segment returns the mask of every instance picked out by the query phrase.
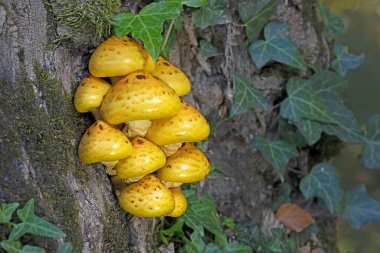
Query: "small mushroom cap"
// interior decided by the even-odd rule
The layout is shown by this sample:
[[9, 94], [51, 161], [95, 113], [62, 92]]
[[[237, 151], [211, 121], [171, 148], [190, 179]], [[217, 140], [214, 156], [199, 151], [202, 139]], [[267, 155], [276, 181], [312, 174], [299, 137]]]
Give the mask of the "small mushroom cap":
[[190, 105], [182, 101], [181, 108], [178, 113], [174, 116], [170, 118], [161, 119], [152, 121], [152, 126], [149, 128], [145, 137], [153, 142], [158, 145], [163, 145], [176, 143], [183, 142], [197, 142], [206, 139], [210, 133], [210, 129], [209, 125], [207, 121], [200, 112]]
[[94, 163], [102, 161], [113, 161], [117, 160], [122, 159], [128, 156], [132, 153], [132, 146], [130, 142], [126, 136], [119, 130], [100, 120], [98, 120], [91, 126], [87, 130], [83, 136], [80, 142], [78, 151], [79, 157], [82, 162], [87, 164]]
[[146, 58], [142, 55], [140, 45], [135, 41], [125, 36], [125, 37], [119, 39], [115, 36], [113, 36], [108, 39], [100, 44], [96, 49], [92, 55], [89, 62], [89, 69], [92, 76], [99, 77], [107, 77], [122, 76], [132, 72], [144, 69], [146, 64]]
[[74, 99], [74, 104], [77, 111], [83, 113], [90, 111], [90, 109], [100, 107], [104, 97], [109, 90], [111, 89], [111, 85], [107, 82], [99, 78], [91, 76], [84, 78], [78, 87]]
[[164, 57], [159, 56], [157, 60], [155, 65], [155, 69], [153, 70], [152, 75], [162, 80], [166, 83], [172, 88], [174, 89], [179, 96], [183, 96], [187, 94], [191, 89], [191, 84], [189, 79], [188, 78], [181, 70], [171, 63], [163, 58]]
[[185, 145], [175, 153], [175, 154], [168, 158], [166, 163], [164, 167], [158, 170], [157, 174], [161, 181], [173, 182], [190, 183], [199, 181], [204, 179], [209, 173], [210, 169], [210, 165], [208, 160], [201, 150], [200, 150], [193, 145], [189, 143], [185, 143]]
[[112, 124], [117, 124], [134, 120], [147, 120], [165, 118], [170, 117], [176, 114], [180, 108], [180, 100], [175, 91], [162, 81], [145, 72], [134, 72], [121, 79], [121, 80], [112, 87], [105, 97], [100, 110], [102, 118], [106, 121]]
[[133, 151], [131, 155], [124, 159], [119, 160], [118, 164], [116, 166], [117, 176], [123, 179], [126, 179], [140, 176], [149, 174], [161, 168], [165, 165], [166, 158], [163, 152], [154, 144], [148, 140], [141, 137], [133, 137], [132, 143]]
[[174, 217], [178, 217], [184, 214], [187, 208], [187, 202], [185, 197], [180, 187], [173, 187], [175, 188], [170, 188], [170, 190], [173, 196], [175, 204], [175, 207], [173, 211], [169, 214], [166, 216]]
[[148, 175], [144, 177], [144, 178], [137, 182], [129, 185], [123, 189], [120, 193], [119, 198], [119, 203], [122, 209], [132, 214], [142, 217], [153, 217], [162, 216], [172, 212], [174, 209], [174, 199], [172, 194], [170, 190], [166, 187], [153, 175]]

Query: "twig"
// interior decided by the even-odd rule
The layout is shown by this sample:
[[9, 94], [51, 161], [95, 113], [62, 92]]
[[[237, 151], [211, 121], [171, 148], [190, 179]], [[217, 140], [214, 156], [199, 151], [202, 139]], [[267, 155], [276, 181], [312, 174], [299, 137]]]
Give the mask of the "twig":
[[174, 25], [175, 19], [171, 19], [171, 21], [168, 29], [165, 35], [165, 37], [161, 47], [161, 52], [165, 50], [166, 46], [167, 43], [171, 33], [172, 29]]

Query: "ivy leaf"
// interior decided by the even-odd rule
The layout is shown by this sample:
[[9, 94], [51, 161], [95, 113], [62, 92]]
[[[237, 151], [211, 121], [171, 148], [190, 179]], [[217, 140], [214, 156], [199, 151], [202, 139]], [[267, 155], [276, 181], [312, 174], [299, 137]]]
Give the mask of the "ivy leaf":
[[21, 223], [16, 224], [13, 228], [9, 237], [9, 239], [14, 240], [18, 239], [19, 238], [26, 233], [30, 233], [33, 234], [47, 237], [58, 238], [64, 237], [67, 235], [57, 227], [54, 225], [39, 217], [35, 216], [30, 216]]
[[367, 223], [376, 221], [380, 221], [380, 202], [376, 200], [369, 196], [365, 187], [363, 183], [355, 188], [345, 193], [342, 213], [341, 215], [344, 220], [350, 224], [353, 228], [359, 229], [363, 225]]
[[208, 4], [208, 0], [185, 0], [183, 1], [184, 5], [195, 8], [202, 7], [206, 6]]
[[294, 122], [298, 122], [302, 119], [308, 119], [328, 123], [335, 123], [335, 119], [331, 116], [330, 112], [326, 109], [321, 100], [315, 92], [312, 86], [306, 81], [302, 79], [296, 78], [291, 78], [287, 84], [287, 89], [288, 97], [281, 103], [281, 107], [280, 112], [283, 118], [292, 120]]
[[267, 140], [260, 136], [257, 136], [252, 143], [255, 148], [259, 149], [265, 160], [271, 164], [282, 181], [284, 181], [285, 168], [290, 158], [298, 156], [298, 152], [295, 147], [285, 142], [280, 140], [271, 142]]
[[322, 21], [324, 25], [324, 31], [329, 38], [332, 39], [337, 37], [343, 35], [346, 31], [343, 21], [338, 17], [332, 14], [329, 9], [327, 5], [320, 3], [318, 5], [319, 12], [322, 19]]
[[224, 253], [218, 246], [212, 243], [211, 243], [207, 244], [207, 245], [202, 253]]
[[380, 168], [380, 114], [375, 114], [370, 117], [367, 122], [366, 127], [367, 132], [365, 145], [364, 146], [363, 151], [360, 158], [360, 162], [365, 166], [370, 169], [376, 169]]
[[257, 107], [264, 110], [266, 109], [268, 105], [262, 94], [250, 84], [250, 81], [245, 77], [240, 74], [235, 73], [233, 76], [234, 88], [234, 93], [233, 102], [230, 114], [230, 117], [233, 117], [242, 114], [246, 112], [254, 107]]
[[227, 10], [228, 5], [228, 1], [224, 0], [209, 0], [209, 5], [202, 8], [192, 13], [192, 21], [195, 26], [201, 29], [203, 29], [207, 27], [225, 23], [229, 21], [230, 19], [230, 14], [228, 8]]
[[73, 246], [71, 242], [65, 242], [67, 243], [60, 244], [56, 252], [57, 253], [71, 253], [73, 248]]
[[319, 68], [316, 72], [308, 81], [318, 95], [329, 93], [340, 94], [346, 89], [347, 85], [347, 80], [344, 78], [331, 71], [320, 69]]
[[211, 42], [205, 40], [201, 40], [200, 43], [200, 54], [205, 58], [207, 58], [217, 56], [222, 54], [218, 49], [213, 46]]
[[271, 22], [265, 26], [264, 30], [264, 34], [265, 40], [259, 40], [253, 43], [249, 47], [249, 52], [253, 61], [258, 68], [261, 68], [267, 64], [270, 60], [274, 60], [281, 63], [300, 69], [304, 69], [304, 61], [302, 56], [297, 48], [292, 41], [288, 38], [286, 34], [290, 27], [288, 24], [275, 22]]
[[7, 203], [2, 203], [0, 206], [0, 224], [3, 224], [8, 223], [11, 221], [14, 211], [18, 208], [19, 204], [17, 203], [13, 203], [5, 204]]
[[334, 47], [334, 53], [336, 57], [336, 58], [332, 63], [332, 68], [338, 73], [342, 76], [346, 75], [348, 70], [357, 68], [358, 67], [364, 62], [364, 58], [365, 58], [364, 54], [362, 54], [358, 56], [352, 54], [348, 52], [348, 48], [349, 47], [338, 44], [337, 43]]
[[8, 240], [4, 240], [0, 242], [0, 246], [7, 252], [10, 253], [19, 253], [21, 249], [21, 245], [20, 241]]
[[20, 208], [17, 212], [17, 215], [20, 219], [21, 221], [25, 221], [29, 218], [31, 218], [35, 216], [34, 211], [34, 200], [33, 198], [27, 201], [27, 202], [21, 210]]
[[252, 252], [252, 249], [248, 246], [247, 245], [236, 242], [232, 242], [234, 243], [229, 243], [224, 246], [223, 251], [225, 253], [247, 253]]
[[116, 15], [113, 20], [114, 22], [115, 30], [117, 37], [122, 37], [130, 32], [133, 38], [142, 40], [146, 49], [151, 55], [154, 60], [156, 60], [159, 54], [161, 46], [163, 40], [162, 36], [163, 28], [163, 22], [168, 19], [172, 19], [176, 17], [180, 14], [180, 10], [177, 8], [163, 2], [156, 3], [152, 3], [144, 7], [138, 14], [128, 13], [124, 13]]
[[223, 242], [227, 242], [227, 239], [224, 233], [222, 233], [222, 226], [221, 221], [217, 214], [215, 205], [213, 201], [207, 195], [203, 195], [194, 202], [190, 204], [185, 214], [184, 215], [186, 225], [190, 227], [195, 231], [196, 231], [202, 236], [204, 236], [204, 228], [215, 235], [217, 239]]
[[278, 0], [256, 0], [254, 1], [250, 1], [239, 3], [238, 7], [239, 15], [244, 24], [245, 28], [245, 32], [248, 39], [248, 43], [255, 41], [258, 37], [262, 29], [274, 12], [278, 4]]
[[300, 188], [302, 193], [306, 199], [317, 197], [322, 199], [331, 213], [335, 213], [339, 202], [341, 197], [338, 177], [338, 173], [336, 169], [333, 165], [325, 163], [320, 163], [315, 165], [314, 165], [310, 173], [301, 180], [300, 184]]
[[179, 217], [181, 218], [178, 218], [174, 225], [173, 225], [169, 228], [165, 230], [163, 230], [163, 234], [171, 237], [175, 235], [179, 237], [183, 237], [184, 236], [183, 227], [185, 221], [183, 217]]
[[44, 253], [46, 252], [45, 249], [44, 249], [40, 247], [28, 245], [25, 245], [22, 249], [20, 253]]
[[261, 239], [260, 232], [259, 228], [255, 225], [256, 226], [245, 226], [241, 224], [238, 224], [236, 230], [237, 236], [237, 240], [240, 242], [250, 246], [251, 248], [255, 250], [259, 248]]
[[287, 123], [280, 123], [280, 139], [298, 148], [301, 148], [307, 146], [308, 142], [307, 141], [301, 132], [295, 127]]
[[172, 6], [177, 8], [182, 11], [183, 9], [183, 5], [185, 5], [189, 7], [193, 7], [196, 8], [205, 6], [208, 4], [208, 0], [162, 0], [158, 2], [163, 2], [168, 6]]

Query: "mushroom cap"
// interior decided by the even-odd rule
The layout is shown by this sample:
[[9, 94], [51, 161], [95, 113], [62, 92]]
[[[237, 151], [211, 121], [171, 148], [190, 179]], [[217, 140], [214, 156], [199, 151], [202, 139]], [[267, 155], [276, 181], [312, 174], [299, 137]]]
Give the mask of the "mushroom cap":
[[201, 150], [200, 150], [193, 145], [189, 143], [185, 143], [185, 145], [175, 153], [175, 154], [168, 158], [166, 163], [164, 167], [158, 170], [157, 174], [160, 179], [164, 181], [171, 182], [190, 183], [199, 181], [204, 179], [209, 173], [210, 169], [210, 165], [208, 160]]
[[155, 176], [150, 174], [146, 176], [138, 182], [131, 184], [126, 187], [120, 192], [119, 199], [119, 203], [122, 209], [132, 214], [142, 217], [151, 217], [162, 216], [172, 212], [174, 209], [174, 199], [172, 194], [170, 190], [161, 183]]
[[119, 160], [118, 164], [116, 166], [117, 176], [123, 179], [126, 179], [146, 175], [151, 173], [161, 168], [165, 165], [166, 158], [163, 152], [154, 144], [148, 140], [137, 136], [133, 138], [132, 143], [133, 150], [131, 155], [124, 159]]
[[182, 101], [181, 108], [176, 115], [170, 118], [160, 119], [152, 121], [152, 126], [149, 128], [145, 137], [153, 142], [158, 145], [163, 145], [176, 143], [183, 142], [197, 142], [206, 139], [210, 133], [210, 129], [209, 125], [207, 121], [200, 112], [190, 105]]
[[182, 70], [181, 70], [171, 63], [163, 58], [164, 57], [159, 56], [155, 64], [155, 69], [153, 70], [152, 75], [162, 80], [166, 83], [172, 88], [174, 89], [179, 96], [183, 96], [187, 94], [191, 89], [191, 85], [190, 81], [186, 75], [184, 74]]
[[123, 122], [127, 122], [133, 120], [147, 120], [165, 118], [170, 117], [176, 114], [180, 108], [180, 100], [175, 91], [162, 81], [145, 72], [134, 72], [123, 78], [112, 87], [105, 97], [100, 110], [101, 115], [104, 120], [112, 124], [119, 124]]
[[131, 39], [126, 36], [120, 39], [115, 36], [113, 36], [101, 43], [96, 49], [92, 55], [89, 62], [89, 69], [92, 76], [99, 77], [106, 77], [123, 76], [135, 71], [142, 70], [146, 67], [147, 61], [148, 59], [142, 53], [145, 49], [137, 42]]
[[170, 188], [170, 190], [173, 196], [175, 204], [175, 208], [174, 209], [171, 213], [167, 214], [167, 216], [174, 217], [178, 217], [184, 214], [187, 208], [187, 202], [185, 197], [180, 187], [173, 187], [175, 188]]
[[75, 94], [74, 100], [74, 104], [77, 111], [83, 113], [90, 111], [90, 109], [100, 107], [104, 97], [111, 88], [110, 84], [104, 80], [91, 76], [84, 78], [78, 87]]
[[94, 124], [90, 126], [82, 137], [79, 146], [78, 152], [79, 158], [82, 162], [87, 164], [92, 163], [103, 161], [112, 161], [122, 159], [128, 156], [132, 153], [132, 146], [130, 142], [126, 136], [119, 130], [100, 120], [97, 120]]
[[144, 69], [145, 72], [149, 72], [149, 73], [153, 71], [155, 67], [155, 62], [147, 50], [140, 44], [136, 42], [136, 43], [139, 48], [142, 55], [145, 60], [145, 64]]

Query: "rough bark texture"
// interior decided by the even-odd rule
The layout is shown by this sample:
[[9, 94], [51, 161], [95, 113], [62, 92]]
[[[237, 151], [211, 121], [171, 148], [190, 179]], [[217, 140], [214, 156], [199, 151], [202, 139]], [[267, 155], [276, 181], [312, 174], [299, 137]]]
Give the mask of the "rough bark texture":
[[[86, 166], [78, 161], [77, 148], [81, 135], [91, 123], [90, 119], [75, 112], [72, 102], [73, 95], [88, 63], [88, 51], [80, 51], [68, 43], [54, 44], [53, 40], [61, 29], [42, 0], [0, 0], [0, 92], [0, 160], [0, 202], [24, 202], [33, 197], [37, 204], [37, 213], [62, 228], [67, 234], [65, 241], [72, 241], [76, 252], [153, 252], [155, 226], [158, 220], [131, 217], [121, 212], [103, 168], [99, 165]], [[258, 152], [249, 146], [255, 135], [265, 133], [270, 136], [274, 134], [269, 126], [278, 113], [276, 108], [265, 112], [254, 110], [232, 120], [227, 120], [228, 109], [231, 105], [232, 84], [231, 75], [235, 71], [245, 74], [253, 80], [255, 86], [263, 91], [270, 104], [277, 97], [289, 74], [289, 69], [272, 68], [254, 73], [255, 68], [246, 51], [238, 46], [243, 40], [243, 28], [228, 24], [199, 31], [192, 27], [189, 17], [184, 17], [184, 31], [178, 34], [176, 47], [172, 54], [172, 60], [190, 76], [194, 89], [185, 99], [200, 109], [210, 121], [217, 114], [220, 120], [216, 134], [204, 145], [212, 164], [228, 173], [229, 179], [214, 174], [202, 185], [216, 200], [220, 211], [240, 221], [246, 222], [259, 221], [262, 211], [271, 201], [273, 191], [268, 180], [273, 183], [271, 168], [262, 159]], [[279, 4], [275, 18], [293, 23], [291, 36], [304, 52], [312, 57], [311, 61], [319, 61], [321, 54], [317, 34], [310, 21], [313, 11], [308, 1], [294, 1], [289, 5]], [[198, 38], [211, 40], [224, 54], [208, 61], [201, 58], [196, 49]], [[33, 237], [28, 239], [35, 241], [53, 251], [62, 240], [43, 240]], [[134, 10], [139, 2], [123, 4], [126, 8]], [[236, 15], [236, 1], [231, 1], [230, 10]], [[297, 160], [292, 165], [303, 166]]]
[[[24, 202], [33, 197], [37, 204], [37, 213], [57, 225], [68, 234], [66, 240], [74, 243], [75, 252], [125, 252], [128, 247], [139, 252], [148, 252], [152, 238], [154, 220], [127, 217], [118, 207], [108, 179], [102, 167], [98, 165], [85, 166], [77, 159], [77, 148], [81, 135], [91, 123], [89, 119], [78, 114], [73, 107], [72, 100], [78, 81], [77, 77], [82, 75], [82, 69], [86, 68], [86, 63], [81, 52], [71, 49], [67, 46], [57, 46], [51, 42], [55, 35], [55, 23], [42, 0], [22, 1], [0, 1], [0, 64], [1, 82], [0, 115], [1, 119], [0, 128], [1, 156], [0, 181], [1, 190], [0, 202]], [[53, 251], [59, 241], [45, 240], [41, 243]]]

